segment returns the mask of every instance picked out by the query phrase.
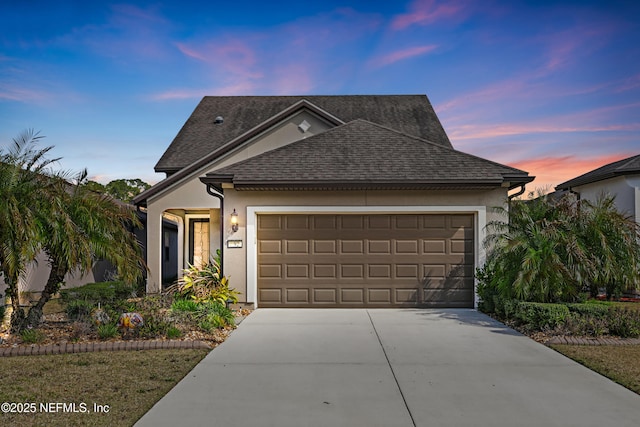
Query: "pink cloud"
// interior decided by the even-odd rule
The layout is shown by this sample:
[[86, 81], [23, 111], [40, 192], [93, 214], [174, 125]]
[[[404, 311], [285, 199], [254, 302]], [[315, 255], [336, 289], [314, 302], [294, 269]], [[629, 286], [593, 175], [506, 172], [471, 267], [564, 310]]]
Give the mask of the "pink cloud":
[[272, 88], [272, 93], [285, 95], [306, 93], [312, 90], [314, 86], [313, 76], [311, 71], [307, 65], [295, 63], [280, 67], [274, 70], [274, 82]]
[[124, 58], [149, 59], [166, 59], [170, 52], [168, 38], [172, 23], [164, 18], [156, 8], [150, 7], [146, 9], [132, 5], [118, 4], [110, 7], [111, 12], [106, 23], [98, 25], [92, 24], [77, 27], [55, 39], [50, 43], [67, 47], [89, 49], [96, 54], [120, 60]]
[[247, 42], [240, 40], [232, 40], [226, 43], [221, 43], [218, 41], [209, 41], [198, 45], [194, 47], [183, 43], [176, 43], [176, 47], [187, 57], [209, 64], [217, 69], [224, 70], [225, 74], [238, 76], [242, 76], [246, 78], [255, 79], [263, 77], [262, 73], [257, 66], [259, 59], [255, 49], [250, 46]]
[[444, 103], [437, 106], [436, 110], [440, 113], [455, 109], [462, 107], [467, 108], [472, 107], [476, 104], [488, 105], [504, 99], [523, 95], [538, 94], [528, 82], [528, 76], [522, 76], [497, 82], [489, 85], [479, 90], [463, 94]]
[[[367, 37], [383, 25], [384, 18], [378, 13], [361, 13], [351, 8], [340, 8], [312, 16], [304, 16], [265, 31], [250, 31], [209, 34], [186, 41], [173, 42], [172, 46], [185, 58], [195, 63], [205, 82], [200, 89], [189, 87], [178, 87], [150, 96], [155, 100], [195, 98], [202, 96], [204, 89], [206, 94], [295, 94], [308, 93], [321, 85], [325, 91], [332, 85], [344, 80], [344, 70], [354, 66], [355, 61], [340, 61], [350, 43]], [[336, 65], [327, 70], [327, 63]]]
[[423, 46], [417, 46], [404, 49], [400, 50], [378, 57], [374, 58], [370, 61], [370, 65], [374, 67], [381, 67], [385, 66], [404, 60], [415, 57], [420, 56], [433, 51], [439, 46], [435, 45], [425, 45]]
[[470, 125], [454, 126], [450, 128], [449, 137], [453, 142], [461, 140], [476, 139], [485, 139], [528, 134], [551, 133], [597, 132], [618, 131], [640, 131], [640, 124], [634, 123], [604, 125], [586, 124], [559, 124], [550, 122], [540, 121], [537, 123], [518, 123], [504, 124]]
[[176, 46], [181, 53], [190, 58], [206, 62], [208, 61], [208, 57], [201, 52], [188, 46], [183, 43], [175, 43]]
[[640, 74], [635, 74], [637, 75], [632, 76], [617, 84], [615, 91], [619, 93], [634, 90], [640, 87]]
[[615, 153], [609, 155], [594, 157], [583, 158], [575, 156], [548, 156], [533, 158], [525, 160], [513, 162], [506, 162], [508, 165], [528, 172], [536, 178], [534, 182], [528, 185], [528, 189], [541, 188], [552, 188], [559, 184], [579, 176], [585, 173], [605, 165], [631, 156], [638, 153]]
[[541, 43], [546, 46], [544, 54], [547, 62], [539, 68], [539, 73], [543, 76], [553, 73], [573, 63], [582, 56], [588, 55], [600, 48], [604, 45], [612, 32], [612, 28], [608, 24], [604, 23], [599, 26], [594, 26], [592, 22], [588, 24], [578, 24], [571, 28], [563, 31], [546, 35], [534, 41]]
[[410, 5], [408, 13], [398, 15], [391, 21], [391, 28], [395, 30], [402, 30], [413, 25], [419, 25], [423, 26], [431, 24], [438, 21], [449, 20], [454, 18], [459, 19], [465, 10], [464, 4], [458, 1], [449, 1], [439, 2], [435, 0], [416, 0]]
[[43, 103], [52, 100], [53, 96], [49, 93], [15, 86], [10, 86], [0, 85], [0, 99], [29, 103]]

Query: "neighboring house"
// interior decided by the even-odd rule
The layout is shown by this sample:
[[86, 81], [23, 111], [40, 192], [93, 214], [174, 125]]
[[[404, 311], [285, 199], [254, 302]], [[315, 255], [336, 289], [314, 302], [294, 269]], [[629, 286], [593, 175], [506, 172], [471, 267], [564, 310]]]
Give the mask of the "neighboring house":
[[636, 222], [640, 223], [640, 154], [619, 161], [608, 164], [560, 184], [556, 188], [556, 192], [571, 192], [575, 194], [581, 199], [595, 201], [600, 195], [607, 193], [616, 197], [615, 204], [620, 212], [630, 215]]
[[534, 179], [526, 172], [454, 150], [426, 95], [397, 95], [393, 96], [269, 96], [204, 97], [154, 168], [168, 177], [133, 200], [147, 211], [148, 293], [161, 291], [163, 245], [161, 224], [164, 216], [178, 222], [178, 263], [180, 271], [189, 264], [202, 264], [218, 249], [222, 249], [224, 274], [230, 278], [230, 285], [241, 292], [240, 300], [258, 307], [475, 307], [474, 269], [484, 262], [483, 240], [486, 223], [493, 218], [492, 207], [505, 205], [509, 189], [522, 188]]
[[[27, 267], [25, 272], [19, 277], [18, 288], [20, 295], [21, 304], [27, 304], [29, 300], [36, 300], [43, 289], [48, 279], [50, 269], [46, 255], [41, 252], [36, 258], [36, 260]], [[98, 281], [101, 274], [106, 274], [106, 270], [102, 263], [97, 263], [96, 268], [84, 275], [78, 272], [70, 273], [65, 276], [65, 288], [71, 288]], [[0, 276], [0, 306], [5, 304], [5, 299], [7, 288], [3, 278]]]

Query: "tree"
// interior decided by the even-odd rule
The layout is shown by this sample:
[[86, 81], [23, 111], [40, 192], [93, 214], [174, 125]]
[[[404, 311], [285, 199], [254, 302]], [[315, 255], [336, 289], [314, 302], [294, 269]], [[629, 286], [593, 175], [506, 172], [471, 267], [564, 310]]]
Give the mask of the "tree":
[[502, 208], [496, 208], [507, 220], [499, 220], [489, 223], [487, 228], [494, 232], [486, 238], [489, 249], [485, 268], [489, 273], [491, 284], [503, 298], [542, 302], [554, 302], [562, 300], [570, 300], [577, 296], [579, 288], [579, 274], [576, 269], [581, 262], [586, 262], [586, 256], [576, 241], [571, 229], [572, 206], [567, 199], [552, 205], [545, 195], [530, 201], [513, 201], [509, 212]]
[[620, 213], [615, 207], [615, 197], [606, 194], [602, 194], [593, 202], [586, 200], [582, 201], [578, 212], [579, 220], [575, 223], [579, 226], [577, 232], [590, 256], [592, 268], [586, 272], [584, 278], [587, 283], [591, 296], [595, 297], [598, 293], [598, 287], [604, 287], [608, 298], [618, 297], [627, 289], [637, 289], [640, 279], [640, 226], [630, 216]]
[[129, 227], [141, 227], [134, 211], [118, 204], [109, 196], [92, 192], [86, 185], [86, 170], [79, 174], [73, 187], [61, 182], [53, 212], [44, 212], [48, 215], [58, 215], [58, 220], [43, 222], [42, 234], [48, 237], [43, 241], [42, 248], [46, 255], [51, 268], [49, 276], [40, 298], [35, 305], [30, 308], [26, 322], [27, 326], [36, 326], [42, 317], [42, 310], [47, 301], [59, 290], [67, 274], [77, 269], [83, 274], [91, 270], [95, 261], [99, 259], [109, 260], [117, 269], [119, 277], [130, 283], [135, 283], [142, 278], [142, 266], [141, 251], [134, 234], [129, 231]]
[[99, 193], [104, 193], [107, 191], [106, 190], [105, 186], [95, 181], [89, 180], [84, 184], [86, 188], [94, 192]]
[[135, 179], [119, 179], [110, 181], [108, 184], [104, 185], [92, 180], [88, 180], [85, 185], [92, 191], [109, 195], [116, 199], [117, 199], [126, 203], [130, 203], [132, 199], [143, 191], [151, 187], [151, 185], [137, 178]]
[[[37, 142], [43, 137], [32, 131], [26, 131], [13, 141], [11, 148], [6, 152], [0, 152], [0, 267], [12, 301], [11, 327], [14, 332], [39, 322], [44, 304], [60, 288], [66, 273], [78, 268], [82, 271], [88, 271], [96, 259], [103, 258], [112, 262], [124, 279], [135, 281], [142, 276], [140, 249], [134, 235], [128, 231], [126, 223], [138, 225], [133, 213], [122, 208], [107, 196], [97, 194], [88, 190], [84, 184], [86, 173], [82, 173], [75, 182], [70, 182], [68, 174], [55, 171], [50, 167], [57, 159], [47, 159], [47, 154], [53, 148], [36, 149]], [[43, 251], [46, 253], [51, 267], [50, 275], [41, 298], [26, 314], [19, 304], [18, 291], [18, 281], [37, 254]]]
[[609, 298], [629, 288], [637, 288], [640, 281], [640, 227], [630, 218], [615, 210], [614, 197], [603, 195], [594, 202], [573, 200], [570, 195], [555, 202], [544, 196], [526, 202], [520, 201], [512, 203], [510, 212], [498, 209], [510, 219], [491, 222], [488, 227], [492, 233], [487, 237], [488, 255], [484, 269], [479, 272], [480, 290], [488, 295], [497, 294], [504, 298], [541, 302], [564, 302], [574, 300], [581, 291], [588, 290], [595, 296], [599, 287], [606, 287]]
[[109, 195], [117, 199], [127, 203], [131, 202], [132, 199], [146, 189], [150, 188], [149, 184], [139, 179], [120, 179], [109, 182], [105, 187], [105, 192]]
[[40, 247], [41, 237], [39, 231], [40, 211], [46, 206], [49, 199], [52, 181], [43, 179], [44, 176], [51, 176], [49, 168], [56, 159], [47, 159], [46, 155], [52, 148], [36, 149], [36, 144], [43, 137], [29, 129], [13, 139], [13, 143], [7, 152], [0, 152], [0, 268], [7, 287], [7, 295], [11, 297], [13, 310], [11, 323], [20, 325], [24, 320], [24, 314], [20, 307], [18, 297], [18, 282], [29, 264], [35, 257]]

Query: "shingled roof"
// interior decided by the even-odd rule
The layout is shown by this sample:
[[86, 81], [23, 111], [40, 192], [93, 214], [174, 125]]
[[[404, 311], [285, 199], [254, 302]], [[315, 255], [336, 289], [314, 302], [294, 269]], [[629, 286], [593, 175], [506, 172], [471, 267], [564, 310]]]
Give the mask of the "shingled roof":
[[[344, 123], [358, 119], [362, 119], [385, 126], [406, 134], [423, 138], [445, 147], [452, 148], [451, 144], [435, 112], [426, 95], [351, 95], [329, 96], [308, 96], [207, 96], [202, 99], [168, 148], [155, 166], [155, 171], [172, 174], [217, 150], [228, 142], [238, 138], [256, 127], [302, 100], [306, 100]], [[213, 122], [219, 116], [225, 120], [222, 124], [217, 125]]]
[[232, 183], [236, 189], [341, 189], [364, 188], [397, 189], [428, 188], [492, 188], [508, 182], [510, 188], [532, 181], [527, 172], [496, 163], [474, 156], [364, 120], [358, 119], [318, 134], [212, 172], [201, 178], [202, 182], [209, 184]]
[[605, 165], [601, 167], [586, 173], [568, 181], [562, 183], [556, 186], [556, 190], [567, 190], [577, 186], [583, 185], [625, 175], [634, 174], [640, 174], [640, 155], [636, 155], [631, 157]]

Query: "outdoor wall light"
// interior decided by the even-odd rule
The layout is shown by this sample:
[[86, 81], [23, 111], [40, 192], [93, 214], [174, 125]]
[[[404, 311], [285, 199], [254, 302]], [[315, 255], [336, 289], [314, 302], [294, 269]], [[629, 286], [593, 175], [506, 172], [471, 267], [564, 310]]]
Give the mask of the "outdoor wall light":
[[231, 227], [233, 232], [237, 232], [238, 230], [238, 215], [235, 208], [231, 214]]

